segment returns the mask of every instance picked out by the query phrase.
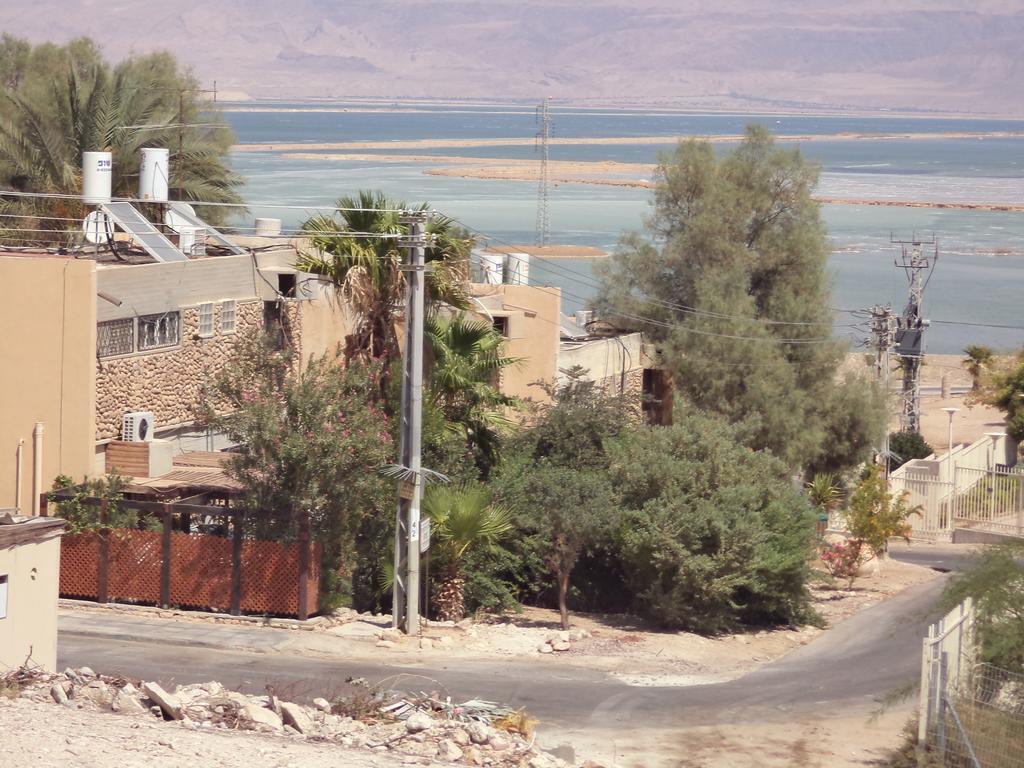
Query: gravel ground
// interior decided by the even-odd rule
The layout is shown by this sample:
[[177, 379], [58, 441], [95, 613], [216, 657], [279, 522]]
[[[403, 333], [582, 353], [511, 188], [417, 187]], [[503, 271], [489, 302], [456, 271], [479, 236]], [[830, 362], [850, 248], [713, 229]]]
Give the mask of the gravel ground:
[[[138, 766], [159, 766], [163, 768], [302, 768], [315, 765], [319, 768], [392, 768], [411, 764], [409, 756], [346, 749], [334, 744], [308, 743], [296, 737], [275, 737], [246, 732], [196, 731], [176, 723], [166, 723], [86, 710], [78, 711], [21, 698], [13, 699], [0, 698], [0, 768], [134, 768]], [[415, 762], [419, 765], [436, 768], [449, 764], [431, 761]]]

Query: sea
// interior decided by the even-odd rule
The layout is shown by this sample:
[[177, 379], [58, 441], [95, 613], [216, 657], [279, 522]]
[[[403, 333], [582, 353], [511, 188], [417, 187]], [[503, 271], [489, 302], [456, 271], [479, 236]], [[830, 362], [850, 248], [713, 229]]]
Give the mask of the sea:
[[[233, 153], [233, 166], [244, 178], [248, 225], [254, 216], [273, 216], [292, 228], [341, 196], [375, 188], [408, 203], [426, 202], [495, 243], [534, 243], [538, 193], [537, 181], [476, 179], [424, 174], [431, 167], [451, 167], [444, 157], [537, 159], [534, 142], [514, 146], [486, 145], [487, 140], [535, 137], [538, 130], [536, 109], [524, 104], [323, 103], [249, 102], [223, 105], [240, 144], [484, 140], [474, 147], [359, 149], [360, 159], [345, 158], [338, 150], [301, 150], [306, 157], [295, 157], [295, 149]], [[815, 136], [815, 140], [790, 143], [821, 167], [818, 196], [836, 199], [1024, 205], [1024, 136], [990, 135], [1024, 132], [1024, 120], [890, 115], [703, 114], [671, 110], [611, 109], [553, 106], [550, 160], [653, 163], [673, 148], [673, 136], [734, 136], [750, 124], [762, 124], [778, 135]], [[1024, 346], [1024, 212], [854, 204], [823, 204], [832, 251], [829, 264], [838, 331], [857, 343], [867, 335], [861, 327], [849, 328], [852, 310], [888, 303], [899, 313], [907, 300], [907, 276], [895, 263], [899, 250], [892, 240], [935, 239], [938, 254], [925, 291], [924, 314], [932, 323], [925, 337], [928, 352], [953, 355], [974, 342], [1007, 351]], [[550, 243], [596, 246], [613, 252], [623, 232], [643, 230], [651, 199], [650, 189], [557, 182], [549, 187]], [[530, 282], [562, 288], [565, 313], [586, 307], [598, 288], [592, 259], [534, 260], [530, 264]], [[915, 134], [912, 138], [854, 139], [861, 134]], [[663, 136], [665, 143], [629, 143], [630, 138]], [[608, 137], [625, 139], [615, 144], [587, 144], [586, 140]], [[723, 141], [715, 146], [725, 153], [734, 145]]]

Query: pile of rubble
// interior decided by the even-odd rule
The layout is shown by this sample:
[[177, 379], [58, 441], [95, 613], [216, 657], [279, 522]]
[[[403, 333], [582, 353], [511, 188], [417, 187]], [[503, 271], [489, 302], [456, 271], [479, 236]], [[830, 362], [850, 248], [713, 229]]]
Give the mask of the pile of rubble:
[[36, 701], [49, 700], [72, 709], [87, 709], [156, 720], [188, 729], [252, 731], [290, 739], [335, 743], [341, 747], [395, 753], [407, 764], [444, 762], [498, 768], [569, 768], [569, 764], [535, 747], [531, 720], [524, 714], [476, 700], [459, 705], [425, 694], [418, 697], [396, 698], [366, 687], [352, 697], [331, 702], [319, 697], [308, 706], [281, 700], [271, 693], [257, 697], [228, 690], [216, 682], [181, 686], [169, 692], [156, 683], [98, 675], [87, 666], [57, 674], [21, 669], [0, 679], [4, 692]]

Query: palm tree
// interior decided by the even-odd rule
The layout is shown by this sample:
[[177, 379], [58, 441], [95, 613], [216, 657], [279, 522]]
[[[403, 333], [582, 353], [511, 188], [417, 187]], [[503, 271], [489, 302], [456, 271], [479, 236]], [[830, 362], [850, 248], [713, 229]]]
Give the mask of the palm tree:
[[502, 368], [520, 363], [520, 358], [502, 356], [504, 337], [487, 323], [469, 319], [462, 313], [448, 317], [435, 314], [428, 317], [425, 326], [425, 334], [433, 354], [429, 382], [432, 399], [445, 417], [448, 429], [459, 433], [473, 454], [484, 478], [497, 462], [500, 431], [512, 424], [503, 410], [516, 404], [516, 400], [500, 392], [497, 385]]
[[967, 369], [972, 378], [972, 392], [977, 392], [981, 386], [981, 381], [986, 368], [990, 366], [994, 358], [994, 352], [992, 348], [984, 345], [969, 345], [963, 350], [966, 357], [961, 364]]
[[[195, 99], [196, 83], [178, 73], [175, 61], [167, 53], [131, 58], [112, 68], [89, 41], [79, 41], [52, 51], [45, 83], [42, 72], [5, 87], [0, 96], [0, 186], [14, 191], [71, 195], [80, 194], [82, 152], [107, 149], [113, 153], [112, 190], [115, 196], [134, 197], [137, 192], [139, 155], [143, 146], [166, 147], [172, 150], [171, 185], [185, 200], [238, 203], [241, 180], [225, 163], [234, 136], [221, 118]], [[81, 218], [86, 209], [78, 200], [12, 198], [1, 204], [0, 212], [19, 217], [17, 225], [8, 224], [11, 236], [22, 241], [53, 244], [75, 227], [68, 222]], [[203, 212], [205, 217], [223, 218], [221, 209]]]
[[508, 508], [491, 503], [490, 494], [486, 487], [479, 485], [432, 485], [425, 492], [422, 507], [423, 512], [432, 522], [432, 536], [437, 538], [444, 567], [435, 596], [435, 605], [438, 619], [458, 621], [464, 615], [464, 585], [463, 562], [468, 551], [475, 548], [491, 546], [512, 529], [512, 515]]
[[[405, 203], [389, 199], [383, 192], [362, 190], [354, 197], [339, 198], [335, 214], [312, 217], [302, 225], [316, 250], [301, 256], [297, 266], [304, 271], [325, 276], [338, 286], [355, 316], [355, 327], [347, 339], [345, 353], [348, 358], [362, 357], [380, 360], [386, 373], [399, 353], [395, 325], [403, 310], [405, 279], [400, 269], [402, 258], [398, 237], [408, 230], [400, 221], [401, 212], [410, 209]], [[472, 240], [448, 216], [431, 216], [425, 233], [434, 240], [426, 251], [426, 261], [433, 266], [427, 281], [429, 299], [461, 307], [466, 306], [465, 287]], [[421, 204], [416, 210], [427, 210], [428, 204]]]

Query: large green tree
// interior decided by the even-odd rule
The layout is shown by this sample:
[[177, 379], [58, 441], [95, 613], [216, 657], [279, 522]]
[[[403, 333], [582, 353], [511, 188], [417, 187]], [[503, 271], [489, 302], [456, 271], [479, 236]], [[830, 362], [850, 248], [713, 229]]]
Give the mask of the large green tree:
[[[45, 44], [34, 46], [5, 34], [0, 43], [0, 187], [19, 192], [80, 195], [82, 152], [109, 149], [113, 154], [113, 195], [135, 197], [138, 185], [140, 148], [165, 147], [171, 150], [170, 184], [173, 196], [193, 201], [240, 203], [241, 177], [231, 171], [227, 161], [234, 136], [214, 104], [205, 98], [196, 79], [180, 68], [171, 54], [132, 55], [113, 66], [104, 59], [94, 41], [80, 38], [62, 46]], [[60, 241], [64, 231], [77, 229], [68, 222], [84, 215], [84, 207], [76, 200], [9, 198], [0, 203], [8, 238], [53, 244]], [[224, 208], [207, 208], [201, 214], [214, 222], [225, 217]]]
[[881, 434], [884, 407], [879, 392], [857, 377], [839, 375], [847, 345], [833, 336], [827, 268], [828, 244], [818, 205], [811, 197], [818, 171], [795, 150], [779, 149], [766, 129], [753, 126], [735, 150], [719, 159], [708, 141], [684, 141], [659, 167], [648, 238], [635, 234], [625, 236], [613, 258], [601, 269], [603, 286], [598, 304], [607, 317], [619, 317], [618, 323], [643, 329], [661, 350], [677, 388], [688, 402], [742, 425], [741, 438], [753, 448], [768, 448], [793, 468], [831, 472], [848, 467], [867, 457], [872, 440]]
[[583, 369], [573, 369], [565, 383], [553, 391], [553, 404], [539, 408], [529, 429], [519, 436], [497, 482], [499, 499], [515, 508], [517, 524], [523, 536], [535, 540], [543, 558], [555, 579], [562, 629], [569, 629], [568, 600], [572, 573], [584, 551], [598, 542], [614, 524], [616, 512], [616, 494], [608, 476], [608, 442], [630, 426], [630, 414], [621, 398], [608, 397], [591, 381], [585, 381]]

